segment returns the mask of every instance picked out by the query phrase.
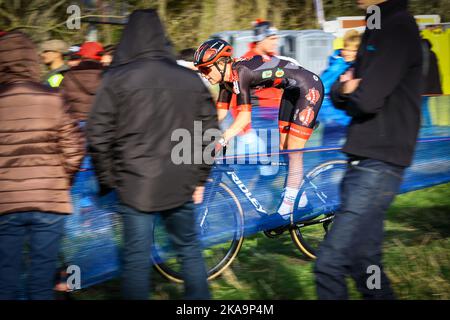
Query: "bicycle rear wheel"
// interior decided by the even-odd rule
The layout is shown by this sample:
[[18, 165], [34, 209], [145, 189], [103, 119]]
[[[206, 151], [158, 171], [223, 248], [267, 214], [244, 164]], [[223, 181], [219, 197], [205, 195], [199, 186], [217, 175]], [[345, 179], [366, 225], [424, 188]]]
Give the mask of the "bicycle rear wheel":
[[[244, 238], [244, 220], [243, 211], [239, 201], [234, 193], [227, 185], [220, 183], [217, 187], [217, 189], [207, 205], [199, 206], [196, 210], [203, 250], [203, 254], [207, 268], [208, 274], [208, 280], [212, 280], [219, 276], [233, 261], [237, 255], [242, 245]], [[178, 283], [182, 283], [181, 264], [170, 244], [163, 223], [162, 219], [157, 219], [154, 227], [153, 240], [152, 260], [157, 271], [167, 279]]]
[[347, 164], [346, 160], [332, 160], [319, 165], [313, 169], [306, 175], [302, 190], [306, 191], [308, 196], [308, 200], [313, 203], [314, 211], [317, 214], [312, 214], [310, 218], [306, 217], [290, 228], [290, 234], [294, 243], [301, 252], [307, 257], [315, 260], [318, 247], [325, 237], [332, 223], [334, 215], [340, 204], [339, 193], [339, 188], [340, 182], [346, 170]]

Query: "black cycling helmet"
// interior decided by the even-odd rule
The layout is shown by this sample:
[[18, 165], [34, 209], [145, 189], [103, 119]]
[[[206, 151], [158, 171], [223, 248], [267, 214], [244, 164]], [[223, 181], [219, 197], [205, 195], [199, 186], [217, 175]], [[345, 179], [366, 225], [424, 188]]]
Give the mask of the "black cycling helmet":
[[227, 42], [221, 39], [210, 39], [201, 44], [194, 54], [194, 65], [197, 67], [201, 67], [215, 64], [220, 58], [227, 57], [231, 58], [233, 49], [231, 45]]

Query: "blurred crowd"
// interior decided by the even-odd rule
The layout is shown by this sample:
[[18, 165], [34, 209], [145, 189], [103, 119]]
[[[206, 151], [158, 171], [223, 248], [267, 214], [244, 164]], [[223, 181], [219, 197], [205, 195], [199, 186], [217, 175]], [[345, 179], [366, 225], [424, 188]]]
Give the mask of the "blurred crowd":
[[[119, 100], [107, 98], [111, 90], [100, 87], [117, 76], [108, 75], [117, 48], [90, 41], [71, 46], [59, 39], [52, 39], [36, 45], [27, 34], [18, 31], [0, 32], [0, 300], [30, 299], [35, 300], [53, 299], [56, 291], [69, 291], [66, 280], [60, 277], [65, 274], [65, 268], [57, 269], [62, 263], [60, 247], [64, 232], [65, 216], [75, 212], [71, 189], [82, 162], [88, 159], [87, 139], [89, 118], [95, 105], [99, 108], [109, 108]], [[185, 296], [190, 299], [209, 298], [209, 293], [196, 230], [193, 206], [203, 195], [203, 184], [208, 176], [211, 165], [174, 165], [170, 157], [173, 146], [170, 136], [174, 130], [184, 128], [193, 133], [195, 121], [202, 121], [205, 130], [216, 127], [215, 108], [210, 94], [198, 76], [186, 68], [177, 65], [171, 49], [165, 47], [167, 42], [156, 12], [152, 10], [141, 10], [134, 15], [135, 24], [129, 22], [122, 37], [120, 55], [115, 57], [115, 71], [138, 60], [135, 56], [147, 57], [146, 70], [130, 71], [130, 77], [119, 81], [124, 85], [133, 84], [129, 97], [135, 101], [121, 101], [121, 109], [130, 108], [128, 115], [138, 115], [141, 121], [127, 117], [121, 120], [132, 122], [120, 127], [124, 130], [138, 130], [140, 134], [124, 133], [129, 145], [121, 153], [128, 166], [132, 165], [139, 172], [129, 175], [120, 175], [121, 180], [134, 186], [127, 186], [127, 195], [120, 194], [123, 208], [130, 202], [134, 205], [122, 210], [125, 233], [125, 255], [130, 248], [130, 261], [135, 251], [135, 240], [146, 245], [153, 229], [153, 216], [140, 211], [164, 212], [164, 220], [173, 233], [175, 244], [186, 256], [191, 281], [185, 276], [188, 289]], [[91, 119], [91, 125], [100, 119], [98, 125], [92, 125], [89, 146], [93, 158], [109, 162], [114, 157], [112, 145], [119, 140], [114, 138], [105, 143], [109, 132], [99, 132], [112, 121], [103, 118], [108, 112], [99, 111]], [[124, 297], [132, 299], [148, 297], [148, 283], [142, 279], [143, 273], [130, 270], [131, 276], [125, 278], [134, 283], [124, 290]], [[112, 170], [97, 162], [96, 173], [101, 194], [111, 191]], [[139, 262], [145, 271], [150, 270], [149, 247], [141, 251], [143, 258]], [[158, 118], [151, 111], [160, 95], [166, 97], [164, 105], [157, 106], [162, 113]], [[144, 226], [145, 243], [140, 239], [128, 239], [127, 235], [140, 236], [135, 226]], [[130, 145], [144, 146], [142, 157], [132, 157], [136, 149]], [[152, 85], [157, 85], [155, 79], [163, 81], [162, 87], [150, 94]], [[143, 77], [148, 88], [135, 84], [137, 77]], [[153, 173], [152, 169], [165, 172], [152, 180], [149, 176]], [[183, 97], [177, 90], [194, 91], [190, 97]], [[156, 74], [156, 69], [167, 66], [171, 69]], [[194, 52], [180, 52], [188, 59]], [[152, 128], [149, 124], [157, 120], [158, 126]], [[142, 130], [132, 128], [139, 124], [143, 125]], [[145, 287], [139, 291], [137, 284]], [[128, 170], [115, 168], [123, 173]], [[164, 87], [170, 91], [164, 94]]]

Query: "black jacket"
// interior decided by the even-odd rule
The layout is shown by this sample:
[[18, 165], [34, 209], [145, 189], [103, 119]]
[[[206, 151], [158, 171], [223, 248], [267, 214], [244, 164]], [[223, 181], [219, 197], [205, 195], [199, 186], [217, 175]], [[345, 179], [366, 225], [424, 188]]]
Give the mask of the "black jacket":
[[[131, 15], [115, 54], [113, 64], [105, 74], [98, 92], [88, 121], [87, 130], [89, 147], [96, 173], [103, 188], [115, 188], [118, 192], [121, 202], [143, 212], [152, 212], [174, 208], [190, 201], [195, 187], [204, 183], [208, 177], [211, 166], [203, 161], [199, 165], [184, 164], [178, 165], [173, 162], [171, 157], [174, 147], [179, 144], [178, 137], [171, 139], [175, 129], [180, 129], [194, 140], [194, 121], [202, 121], [202, 131], [213, 128], [218, 128], [217, 115], [211, 95], [196, 73], [186, 68], [177, 65], [160, 21], [154, 10], [138, 10]], [[201, 159], [202, 145], [198, 148], [194, 147], [185, 150], [188, 160]], [[203, 142], [203, 148], [210, 143], [206, 138]], [[203, 133], [197, 129], [197, 135]]]
[[438, 60], [436, 54], [431, 50], [432, 46], [431, 42], [426, 39], [422, 40], [423, 55], [424, 65], [423, 70], [424, 78], [423, 95], [438, 94], [443, 94], [442, 89], [440, 75], [440, 71], [438, 65]]
[[422, 51], [418, 29], [414, 18], [407, 12], [407, 0], [390, 0], [379, 5], [381, 12], [381, 29], [365, 29], [355, 64], [355, 78], [362, 78], [358, 88], [350, 95], [341, 95], [341, 84], [338, 80], [333, 86], [331, 92], [331, 97], [336, 107], [344, 110], [352, 117], [343, 151], [351, 155], [379, 160], [402, 166], [410, 165], [414, 151], [420, 123], [422, 80]]

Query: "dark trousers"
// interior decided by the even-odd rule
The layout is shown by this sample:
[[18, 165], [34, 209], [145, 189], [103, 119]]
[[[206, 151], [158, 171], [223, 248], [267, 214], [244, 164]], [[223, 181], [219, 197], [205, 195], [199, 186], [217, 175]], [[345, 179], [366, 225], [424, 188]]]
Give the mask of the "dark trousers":
[[[151, 263], [150, 256], [154, 222], [156, 215], [139, 211], [122, 204], [119, 209], [122, 215], [124, 230], [123, 267], [122, 274], [122, 294], [124, 299], [144, 300], [149, 298], [149, 294]], [[198, 226], [196, 222], [193, 203], [189, 202], [177, 208], [160, 212], [166, 228], [169, 238], [181, 261], [181, 270], [184, 281], [186, 299], [209, 299], [210, 295], [208, 286], [206, 269], [202, 254], [202, 250], [198, 234]]]
[[[383, 270], [382, 261], [383, 224], [386, 212], [399, 189], [401, 184], [404, 168], [379, 161], [370, 159], [366, 159], [350, 163], [341, 185], [341, 210], [336, 216], [329, 232], [319, 249], [318, 256], [314, 269], [316, 280], [318, 299], [348, 299], [346, 277], [350, 276], [355, 280], [357, 288], [362, 294], [365, 299], [395, 299], [394, 294], [391, 288], [389, 280]], [[367, 282], [375, 283], [372, 275], [379, 276], [379, 288], [375, 288]], [[373, 265], [378, 271], [374, 272]]]
[[[0, 216], [0, 300], [14, 300], [24, 296], [31, 300], [48, 300], [53, 299], [53, 288], [55, 284], [55, 276], [61, 239], [63, 234], [64, 222], [65, 215], [61, 215], [41, 212], [20, 212]], [[23, 263], [23, 253], [26, 240], [29, 240], [29, 256], [28, 254], [29, 265], [27, 269], [28, 276], [25, 289], [25, 294], [21, 293], [22, 286], [21, 277], [24, 272]]]

